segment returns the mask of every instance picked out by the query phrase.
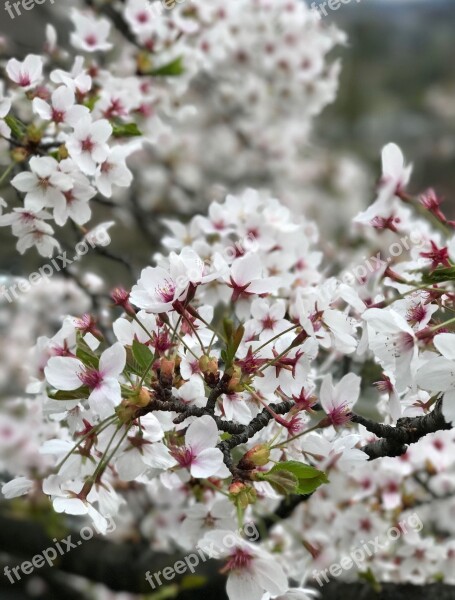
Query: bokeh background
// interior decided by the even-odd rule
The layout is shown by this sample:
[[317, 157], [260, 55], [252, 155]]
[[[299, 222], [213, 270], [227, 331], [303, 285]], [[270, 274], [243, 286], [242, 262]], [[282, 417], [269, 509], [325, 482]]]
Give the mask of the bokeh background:
[[[325, 109], [316, 121], [316, 130], [312, 136], [315, 153], [321, 150], [355, 159], [366, 174], [365, 166], [370, 168], [370, 189], [374, 186], [381, 146], [391, 141], [398, 143], [415, 166], [412, 185], [416, 193], [433, 185], [446, 199], [445, 211], [453, 217], [455, 213], [454, 197], [455, 193], [455, 71], [453, 60], [455, 53], [455, 2], [451, 0], [354, 0], [335, 11], [329, 11], [324, 19], [327, 24], [334, 23], [348, 34], [347, 45], [335, 51], [342, 61], [340, 88], [336, 101]], [[0, 10], [0, 35], [8, 36], [8, 45], [1, 50], [8, 55], [22, 56], [41, 50], [46, 23], [50, 22], [58, 29], [60, 42], [67, 42], [70, 24], [68, 16], [72, 0], [55, 0], [53, 6], [48, 2], [12, 21], [4, 11]], [[4, 229], [0, 231], [0, 270], [19, 275], [23, 270], [24, 263], [18, 255], [9, 232]], [[128, 246], [135, 233], [125, 231], [116, 242], [116, 250], [128, 254]], [[30, 261], [30, 269], [40, 265], [39, 258], [28, 252], [26, 259]], [[98, 207], [99, 219], [110, 215]], [[363, 206], [370, 204], [371, 196], [366, 193]], [[145, 261], [150, 257], [145, 255], [141, 259]]]
[[[334, 104], [326, 109], [318, 121], [319, 135], [314, 136], [320, 143], [342, 149], [372, 163], [377, 160], [379, 147], [393, 139], [409, 153], [417, 167], [415, 182], [416, 186], [437, 183], [448, 197], [455, 192], [455, 171], [453, 164], [455, 153], [455, 69], [453, 59], [455, 55], [455, 2], [451, 0], [359, 0], [353, 0], [336, 11], [328, 11], [327, 22], [334, 22], [349, 35], [348, 46], [339, 51], [343, 64], [339, 94]], [[8, 50], [10, 54], [25, 55], [41, 48], [46, 22], [52, 22], [65, 37], [69, 25], [66, 19], [72, 0], [55, 0], [55, 4], [46, 3], [12, 21], [4, 11], [0, 11], [0, 34], [6, 35], [13, 41]]]

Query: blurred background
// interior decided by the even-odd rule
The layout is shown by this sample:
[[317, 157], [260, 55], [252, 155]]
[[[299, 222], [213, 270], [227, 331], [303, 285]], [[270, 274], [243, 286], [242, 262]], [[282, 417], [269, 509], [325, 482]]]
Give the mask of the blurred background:
[[[331, 204], [321, 216], [319, 207], [312, 211], [315, 190], [325, 189], [328, 197], [338, 196], [344, 216], [337, 229], [329, 228], [328, 235], [342, 243], [343, 233], [354, 214], [369, 204], [379, 165], [380, 150], [384, 144], [393, 141], [400, 145], [408, 159], [415, 164], [411, 190], [417, 193], [432, 185], [446, 200], [445, 211], [455, 217], [455, 205], [451, 206], [455, 192], [455, 171], [453, 167], [455, 155], [455, 72], [453, 61], [455, 54], [455, 2], [450, 0], [353, 0], [334, 11], [329, 9], [323, 23], [336, 25], [347, 33], [348, 43], [333, 52], [342, 62], [339, 92], [335, 101], [329, 105], [315, 121], [315, 129], [307, 156], [307, 163], [313, 161], [308, 170], [317, 170], [316, 164], [321, 164], [321, 152], [328, 161], [314, 187], [302, 191], [311, 199], [305, 206], [306, 215], [318, 221], [330, 219], [333, 212]], [[41, 52], [47, 22], [52, 23], [58, 31], [62, 45], [66, 45], [70, 26], [68, 15], [73, 3], [69, 0], [51, 0], [11, 21], [6, 12], [0, 11], [0, 34], [8, 37], [5, 55], [24, 56], [31, 52]], [[16, 275], [22, 273], [24, 262], [14, 249], [14, 240], [5, 227], [0, 232], [0, 269]], [[113, 241], [116, 252], [128, 255], [131, 240], [136, 239], [137, 230], [127, 228]], [[30, 270], [42, 263], [36, 253], [29, 252], [26, 257]], [[139, 268], [150, 259], [149, 249], [140, 256], [140, 248], [135, 247]], [[110, 212], [97, 205], [95, 215], [98, 220], [112, 218]], [[151, 206], [157, 216], [164, 213], [157, 208]], [[204, 205], [193, 209], [197, 212], [206, 209]], [[243, 184], [256, 185], [254, 179]], [[331, 167], [330, 156], [335, 157]]]
[[[455, 170], [453, 166], [455, 155], [455, 69], [453, 59], [455, 55], [455, 2], [450, 0], [353, 0], [336, 11], [327, 11], [326, 23], [334, 22], [348, 34], [348, 46], [338, 52], [343, 63], [339, 93], [335, 103], [327, 108], [317, 122], [318, 130], [314, 138], [322, 145], [343, 150], [375, 166], [381, 146], [392, 140], [399, 144], [416, 165], [414, 181], [416, 188], [437, 184], [440, 192], [450, 197], [455, 193]], [[68, 30], [67, 14], [71, 3], [66, 0], [56, 0], [54, 5], [47, 3], [13, 21], [4, 13], [0, 12], [0, 32], [14, 40], [15, 47], [10, 49], [13, 54], [23, 55], [41, 49], [46, 22], [52, 22], [61, 33]]]

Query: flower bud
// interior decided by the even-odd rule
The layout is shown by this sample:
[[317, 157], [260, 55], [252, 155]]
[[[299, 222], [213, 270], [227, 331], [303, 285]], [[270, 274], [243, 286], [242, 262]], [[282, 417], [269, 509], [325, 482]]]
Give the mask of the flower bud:
[[202, 373], [207, 384], [211, 385], [215, 385], [218, 383], [220, 375], [219, 376], [218, 362], [217, 358], [205, 356], [207, 355], [203, 355], [199, 360], [199, 367]]
[[121, 404], [116, 408], [116, 413], [120, 421], [125, 424], [127, 423], [131, 423], [138, 408], [132, 405], [127, 400], [123, 400]]
[[58, 160], [64, 160], [68, 158], [69, 157], [69, 153], [67, 148], [65, 144], [61, 144], [63, 145], [60, 145], [57, 151], [58, 153]]
[[115, 305], [123, 308], [126, 313], [132, 316], [136, 316], [136, 312], [133, 307], [129, 301], [130, 295], [128, 291], [121, 287], [116, 287], [111, 293], [111, 297]]
[[270, 448], [264, 444], [258, 444], [249, 450], [243, 457], [239, 463], [238, 467], [243, 470], [251, 470], [257, 467], [265, 466], [269, 462], [270, 458]]
[[136, 397], [134, 397], [134, 403], [136, 406], [143, 407], [147, 406], [150, 402], [150, 393], [146, 388], [142, 387], [139, 391]]
[[137, 64], [137, 70], [139, 74], [145, 74], [150, 73], [153, 67], [152, 61], [148, 52], [140, 52], [137, 56], [136, 62]]
[[43, 135], [42, 130], [34, 125], [30, 125], [27, 129], [27, 138], [29, 142], [35, 145], [39, 144], [41, 142]]
[[24, 162], [29, 157], [29, 153], [27, 149], [23, 147], [15, 147], [11, 152], [11, 158], [12, 158], [14, 162], [19, 163]]
[[172, 386], [174, 377], [175, 361], [170, 359], [162, 358], [160, 364], [160, 382], [167, 387]]
[[257, 493], [255, 488], [242, 482], [233, 482], [229, 488], [231, 498], [235, 503], [238, 507], [244, 510], [250, 505], [255, 504], [257, 500]]
[[243, 391], [243, 387], [241, 384], [242, 373], [241, 368], [237, 366], [233, 368], [233, 372], [231, 377], [227, 384], [226, 389], [227, 393], [232, 393], [239, 392]]

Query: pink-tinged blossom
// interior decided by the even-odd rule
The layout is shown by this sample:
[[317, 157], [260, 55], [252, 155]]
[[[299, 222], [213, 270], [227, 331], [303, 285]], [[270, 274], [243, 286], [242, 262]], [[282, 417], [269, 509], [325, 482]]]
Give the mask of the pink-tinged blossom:
[[90, 115], [89, 110], [87, 107], [75, 103], [75, 95], [73, 90], [65, 86], [61, 86], [52, 93], [50, 104], [38, 97], [33, 100], [33, 111], [42, 119], [46, 121], [51, 121], [58, 125], [65, 124], [74, 127], [83, 118]]
[[226, 281], [229, 287], [232, 288], [232, 302], [240, 302], [237, 313], [240, 317], [249, 310], [246, 306], [242, 306], [245, 300], [254, 295], [267, 295], [277, 291], [280, 285], [280, 279], [277, 277], [264, 277], [264, 267], [258, 254], [250, 253], [239, 258], [235, 259], [231, 267], [230, 272], [226, 277]]
[[188, 548], [194, 548], [204, 534], [215, 529], [228, 529], [232, 527], [235, 508], [233, 504], [227, 499], [217, 500], [212, 506], [207, 506], [199, 503], [189, 507], [185, 512], [186, 516], [179, 530], [179, 543]]
[[290, 328], [292, 324], [285, 318], [286, 306], [284, 300], [278, 300], [272, 303], [264, 299], [258, 298], [253, 301], [251, 305], [251, 314], [252, 318], [249, 322], [255, 332], [259, 333], [259, 340], [266, 341], [276, 336], [286, 330]]
[[113, 132], [112, 127], [108, 121], [104, 119], [92, 122], [91, 117], [87, 116], [80, 120], [75, 127], [72, 135], [70, 135], [66, 143], [68, 151], [71, 157], [84, 173], [88, 175], [95, 175], [98, 165], [102, 164], [107, 158], [109, 154], [109, 147], [107, 142]]
[[359, 398], [361, 378], [352, 373], [348, 373], [334, 386], [332, 380], [332, 376], [329, 374], [325, 376], [322, 382], [320, 393], [320, 402], [330, 424], [337, 426], [342, 425], [349, 421], [352, 408]]
[[40, 56], [30, 54], [21, 62], [14, 58], [9, 60], [6, 67], [7, 74], [10, 79], [19, 86], [28, 89], [35, 87], [42, 80], [43, 60]]
[[11, 226], [13, 235], [20, 237], [29, 232], [34, 230], [37, 225], [52, 218], [49, 212], [43, 211], [36, 212], [23, 208], [14, 208], [12, 213], [9, 213], [0, 215], [0, 226]]
[[287, 578], [278, 561], [270, 554], [258, 546], [246, 541], [238, 535], [226, 530], [217, 530], [205, 534], [198, 546], [212, 558], [227, 558], [227, 562], [222, 571], [228, 575], [226, 591], [230, 600], [262, 600], [264, 593], [269, 592], [273, 597], [285, 593], [288, 588]]
[[133, 179], [133, 175], [126, 163], [126, 158], [136, 150], [140, 148], [140, 144], [135, 143], [127, 146], [117, 146], [111, 149], [108, 156], [103, 163], [98, 166], [95, 178], [95, 185], [101, 194], [108, 198], [112, 196], [114, 186], [125, 188], [129, 187]]
[[54, 510], [58, 513], [65, 513], [71, 515], [85, 515], [89, 516], [100, 533], [106, 533], [108, 525], [107, 519], [97, 510], [93, 507], [93, 502], [97, 500], [96, 492], [92, 489], [85, 499], [82, 493], [84, 485], [82, 481], [63, 481], [59, 475], [51, 475], [43, 481], [43, 492], [51, 497]]
[[54, 207], [58, 204], [65, 201], [64, 193], [69, 191], [73, 187], [73, 182], [71, 178], [59, 170], [59, 164], [53, 157], [32, 157], [30, 161], [30, 167], [31, 171], [26, 171], [14, 177], [11, 183], [17, 190], [26, 194], [24, 201], [25, 208], [32, 211], [37, 212], [47, 207]]
[[373, 204], [365, 211], [359, 214], [354, 220], [359, 223], [368, 224], [376, 223], [376, 217], [387, 218], [393, 215], [396, 206], [393, 201], [398, 196], [404, 194], [406, 187], [409, 183], [412, 171], [412, 165], [406, 165], [404, 157], [399, 147], [395, 143], [390, 143], [383, 148], [382, 153], [382, 177], [379, 186], [377, 198]]
[[97, 18], [92, 15], [85, 15], [80, 11], [76, 9], [72, 9], [71, 14], [71, 18], [76, 29], [71, 35], [70, 40], [74, 48], [91, 53], [99, 51], [108, 51], [113, 47], [112, 43], [108, 42], [111, 26], [110, 22], [105, 18]]
[[154, 26], [156, 26], [156, 21], [157, 17], [155, 12], [153, 9], [153, 4], [148, 0], [129, 0], [125, 3], [125, 7], [123, 12], [124, 18], [136, 35], [150, 35], [153, 31]]
[[119, 477], [125, 481], [132, 481], [139, 477], [146, 472], [153, 472], [157, 470], [164, 470], [173, 466], [175, 462], [168, 449], [161, 441], [165, 435], [162, 427], [155, 415], [149, 414], [141, 418], [141, 428], [132, 428], [122, 447], [122, 451], [118, 454], [115, 464]]
[[139, 281], [132, 289], [130, 299], [132, 304], [145, 310], [155, 313], [161, 313], [171, 311], [176, 301], [183, 301], [186, 297], [190, 284], [196, 285], [214, 278], [216, 274], [205, 274], [206, 268], [200, 257], [191, 248], [185, 247], [179, 255], [171, 253], [168, 271], [162, 267], [148, 267], [142, 271]]
[[402, 391], [412, 383], [412, 370], [413, 362], [417, 352], [415, 332], [407, 322], [397, 311], [373, 308], [364, 312], [363, 318], [367, 324], [368, 342], [370, 348], [386, 372], [394, 375], [398, 392]]
[[189, 469], [192, 476], [196, 478], [205, 478], [218, 475], [224, 477], [229, 473], [223, 462], [223, 454], [216, 446], [219, 442], [219, 434], [217, 426], [213, 418], [207, 415], [199, 418], [190, 425], [185, 436], [185, 442], [183, 446], [173, 447], [171, 453], [177, 463], [180, 467]]
[[62, 84], [71, 89], [76, 94], [79, 96], [83, 96], [91, 90], [92, 84], [92, 79], [84, 67], [84, 58], [81, 56], [76, 56], [73, 66], [70, 72], [68, 72], [58, 69], [51, 72], [50, 77], [51, 81], [56, 84]]
[[35, 220], [33, 226], [29, 229], [22, 232], [16, 245], [17, 250], [20, 254], [24, 254], [26, 250], [35, 246], [40, 255], [47, 258], [51, 258], [56, 250], [60, 251], [61, 248], [59, 242], [53, 237], [54, 231], [52, 227], [43, 221], [39, 220]]
[[100, 359], [98, 368], [86, 367], [79, 359], [70, 357], [51, 357], [45, 369], [45, 375], [49, 384], [59, 390], [70, 391], [86, 386], [90, 390], [89, 401], [92, 409], [103, 417], [109, 416], [121, 400], [121, 391], [118, 379], [125, 367], [126, 359], [126, 352], [122, 344], [116, 343], [103, 352]]

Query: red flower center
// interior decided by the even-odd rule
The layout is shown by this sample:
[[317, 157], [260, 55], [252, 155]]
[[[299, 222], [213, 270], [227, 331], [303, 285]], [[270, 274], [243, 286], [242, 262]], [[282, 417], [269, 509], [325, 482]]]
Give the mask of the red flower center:
[[237, 548], [231, 556], [229, 560], [221, 572], [226, 572], [242, 570], [247, 570], [250, 568], [253, 558], [245, 549]]
[[78, 376], [82, 383], [92, 390], [99, 387], [103, 381], [103, 376], [98, 370], [94, 369], [87, 368], [78, 375]]
[[95, 146], [95, 144], [90, 136], [81, 142], [81, 147], [83, 152], [87, 152], [91, 153], [93, 150]]

